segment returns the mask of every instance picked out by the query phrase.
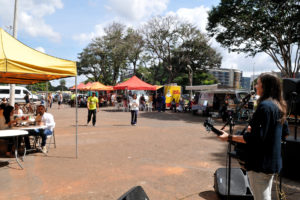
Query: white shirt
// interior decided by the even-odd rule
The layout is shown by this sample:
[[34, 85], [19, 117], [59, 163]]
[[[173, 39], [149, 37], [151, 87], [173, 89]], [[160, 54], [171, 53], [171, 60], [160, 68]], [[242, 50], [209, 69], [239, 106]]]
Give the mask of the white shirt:
[[130, 102], [129, 106], [130, 104], [130, 109], [133, 110], [137, 110], [138, 112], [139, 108], [139, 103], [138, 99], [134, 99], [132, 98], [131, 97]]
[[18, 108], [20, 109], [14, 111], [14, 115], [15, 114], [19, 116], [22, 116], [23, 114], [23, 113], [22, 109]]
[[47, 129], [51, 130], [53, 132], [54, 127], [55, 129], [55, 123], [53, 115], [49, 113], [45, 112], [43, 115], [41, 120], [44, 124], [45, 125], [47, 126]]

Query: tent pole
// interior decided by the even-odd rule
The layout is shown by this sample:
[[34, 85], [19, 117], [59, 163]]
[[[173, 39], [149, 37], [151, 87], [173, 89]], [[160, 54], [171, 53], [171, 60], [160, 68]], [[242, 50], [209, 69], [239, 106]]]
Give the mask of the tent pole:
[[75, 114], [76, 118], [76, 160], [78, 157], [78, 110], [77, 95], [77, 76], [75, 76], [75, 100], [76, 112], [76, 116]]
[[46, 83], [46, 93], [44, 101], [45, 99], [45, 107], [47, 112], [48, 108], [48, 80]]

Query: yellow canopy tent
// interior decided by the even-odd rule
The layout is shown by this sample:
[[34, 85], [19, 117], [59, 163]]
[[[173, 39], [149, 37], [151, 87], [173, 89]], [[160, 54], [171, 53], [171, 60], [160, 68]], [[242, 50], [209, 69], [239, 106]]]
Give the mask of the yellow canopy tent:
[[[32, 84], [40, 82], [45, 82], [51, 80], [75, 76], [75, 84], [77, 85], [77, 71], [76, 62], [57, 58], [40, 52], [27, 46], [16, 39], [0, 28], [0, 83], [25, 84]], [[78, 120], [77, 107], [76, 105], [76, 159], [78, 154], [77, 145], [77, 141], [78, 133], [77, 126]], [[77, 92], [77, 87], [76, 88], [76, 94]]]
[[30, 84], [56, 79], [74, 76], [77, 76], [76, 62], [62, 59], [51, 56], [40, 52], [25, 45], [0, 28], [0, 83]]
[[102, 91], [106, 91], [113, 90], [113, 87], [109, 86], [106, 86], [99, 82], [94, 82], [89, 86], [88, 85], [87, 89], [92, 90]]

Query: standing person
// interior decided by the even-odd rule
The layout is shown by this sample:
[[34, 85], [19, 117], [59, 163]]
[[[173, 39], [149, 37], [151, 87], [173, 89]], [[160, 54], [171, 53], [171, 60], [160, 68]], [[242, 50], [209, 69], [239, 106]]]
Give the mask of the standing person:
[[161, 98], [161, 109], [164, 113], [165, 112], [166, 106], [166, 99], [164, 95], [162, 93]]
[[59, 91], [58, 100], [58, 109], [60, 109], [62, 105], [63, 99], [62, 93], [60, 92]]
[[47, 107], [51, 107], [50, 108], [52, 107], [53, 97], [52, 99], [52, 94], [50, 93], [48, 93], [47, 100]]
[[25, 96], [24, 97], [26, 105], [27, 104], [31, 103], [30, 102], [29, 92], [28, 94], [27, 92]]
[[139, 108], [139, 100], [137, 99], [137, 95], [135, 94], [132, 95], [134, 96], [130, 99], [130, 103], [129, 106], [130, 104], [131, 116], [131, 125], [135, 126], [137, 123], [137, 116]]
[[76, 95], [73, 91], [71, 97], [71, 104], [70, 102], [71, 105], [69, 106], [74, 107], [76, 103], [75, 99], [76, 101]]
[[157, 106], [157, 94], [154, 93], [153, 96], [153, 110], [156, 110]]
[[258, 77], [256, 87], [257, 95], [259, 95], [258, 106], [249, 125], [248, 131], [242, 136], [235, 135], [231, 136], [223, 131], [223, 134], [219, 138], [224, 141], [231, 140], [236, 142], [245, 143], [246, 148], [245, 151], [245, 167], [248, 172], [250, 184], [255, 200], [271, 200], [272, 185], [274, 174], [279, 173], [282, 167], [281, 146], [281, 142], [289, 133], [288, 126], [286, 120], [286, 104], [283, 98], [281, 84], [279, 78], [269, 74], [263, 74]]
[[87, 125], [88, 125], [91, 119], [92, 114], [93, 116], [92, 123], [94, 127], [96, 123], [96, 112], [99, 112], [99, 107], [98, 98], [96, 97], [96, 93], [94, 92], [92, 92], [92, 96], [88, 97], [87, 103], [88, 113]]

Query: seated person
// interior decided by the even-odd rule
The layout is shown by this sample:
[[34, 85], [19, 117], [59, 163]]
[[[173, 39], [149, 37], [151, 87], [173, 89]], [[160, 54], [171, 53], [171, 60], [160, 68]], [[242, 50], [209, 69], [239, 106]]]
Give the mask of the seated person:
[[170, 110], [173, 110], [174, 108], [174, 112], [177, 112], [176, 107], [176, 102], [174, 97], [173, 100], [172, 99]]
[[6, 120], [4, 114], [4, 110], [6, 106], [4, 105], [6, 104], [1, 104], [0, 107], [0, 130], [7, 129], [8, 127], [7, 123], [6, 125]]
[[22, 116], [23, 114], [23, 112], [18, 103], [15, 103], [14, 112], [15, 115], [18, 116]]
[[1, 103], [2, 104], [7, 105], [8, 103], [7, 98], [3, 97], [5, 98], [2, 98]]
[[[8, 129], [17, 121], [13, 120], [12, 119], [12, 118], [14, 114], [14, 107], [13, 107], [9, 105], [1, 104], [0, 107], [0, 129]], [[8, 138], [8, 143], [6, 155], [9, 157], [11, 157], [12, 156], [11, 151], [12, 153], [13, 140], [12, 138]]]
[[6, 106], [5, 106], [3, 114], [5, 118], [5, 123], [7, 124], [8, 128], [12, 127], [12, 125], [16, 123], [16, 120], [13, 120], [14, 111], [14, 107], [9, 105], [8, 105]]
[[178, 111], [183, 112], [184, 110], [184, 102], [182, 98], [180, 98], [179, 103]]
[[[37, 112], [38, 114], [36, 118], [36, 124], [39, 125], [45, 125], [48, 127], [44, 129], [37, 129], [29, 131], [29, 135], [37, 135], [41, 136], [42, 140], [41, 146], [42, 148], [42, 152], [46, 154], [47, 152], [46, 143], [47, 137], [48, 135], [52, 135], [55, 124], [54, 118], [52, 114], [46, 112], [45, 110], [45, 106], [43, 105], [39, 105], [37, 109]], [[25, 137], [25, 144], [27, 149], [31, 149], [29, 139], [28, 137]]]

